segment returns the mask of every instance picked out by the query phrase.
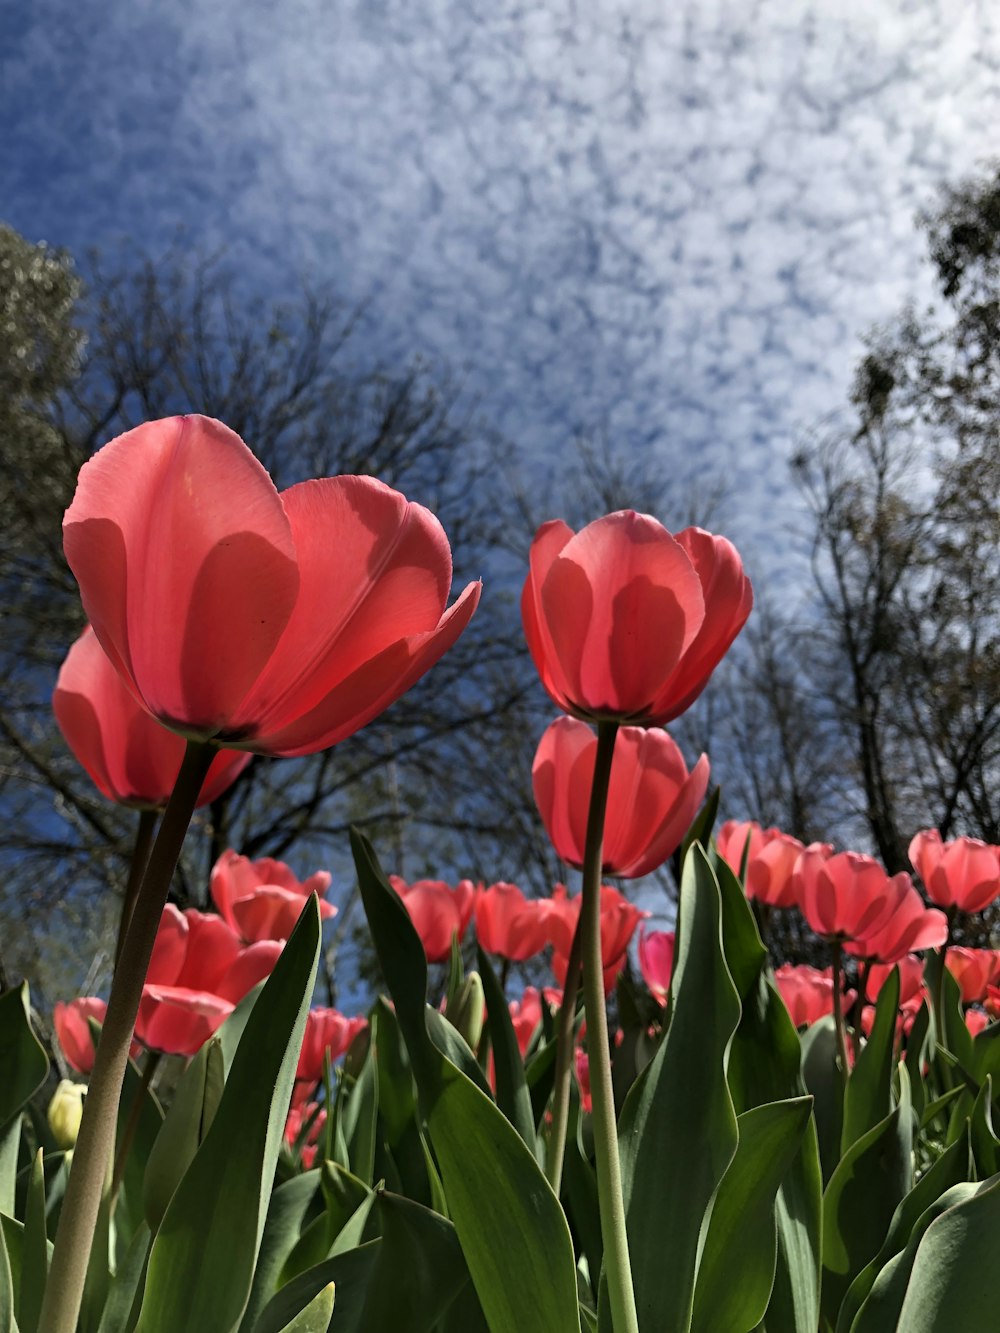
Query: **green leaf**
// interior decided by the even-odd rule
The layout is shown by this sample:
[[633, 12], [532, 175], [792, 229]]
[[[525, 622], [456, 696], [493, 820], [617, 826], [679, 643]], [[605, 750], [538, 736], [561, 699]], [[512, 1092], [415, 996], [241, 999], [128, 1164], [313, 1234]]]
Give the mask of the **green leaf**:
[[992, 1076], [995, 1084], [1000, 1080], [1000, 1022], [993, 1022], [976, 1035], [973, 1041], [972, 1072], [981, 1085], [988, 1076]]
[[49, 1060], [31, 1025], [29, 993], [27, 982], [0, 994], [0, 1130], [4, 1129], [17, 1115], [44, 1083], [49, 1071]]
[[912, 1116], [905, 1065], [900, 1065], [901, 1096], [899, 1105], [886, 1118], [853, 1144], [833, 1173], [824, 1197], [823, 1226], [823, 1276], [821, 1307], [825, 1319], [834, 1326], [842, 1302], [853, 1280], [880, 1250], [897, 1206], [909, 1191], [912, 1177]]
[[478, 947], [479, 972], [482, 978], [487, 1009], [487, 1018], [494, 1058], [497, 1105], [517, 1131], [533, 1153], [538, 1157], [538, 1146], [535, 1131], [535, 1122], [523, 1064], [505, 995], [484, 951]]
[[97, 1333], [129, 1333], [138, 1317], [138, 1307], [141, 1302], [141, 1292], [152, 1238], [148, 1226], [143, 1222], [134, 1235], [111, 1283]]
[[[726, 1079], [727, 1054], [740, 1017], [740, 1004], [723, 955], [720, 888], [703, 850], [696, 844], [687, 856], [681, 883], [676, 942], [666, 1033], [653, 1060], [630, 1090], [618, 1124], [625, 1208], [639, 1322], [642, 1333], [668, 1329], [681, 1333], [690, 1326], [698, 1257], [715, 1193], [737, 1149], [737, 1122]], [[599, 1315], [601, 1327], [611, 1326], [603, 1282]]]
[[[371, 1333], [430, 1333], [459, 1292], [469, 1281], [469, 1275], [454, 1226], [448, 1221], [413, 1201], [388, 1193], [381, 1193], [375, 1198], [382, 1229], [382, 1243], [377, 1254], [364, 1308], [363, 1327]], [[406, 1274], [406, 1281], [400, 1281], [400, 1274]]]
[[140, 1333], [175, 1333], [181, 1329], [206, 1329], [223, 1333], [238, 1326], [249, 1296], [313, 986], [320, 942], [320, 918], [315, 894], [305, 905], [298, 922], [248, 1019], [212, 1125], [171, 1199], [153, 1244], [139, 1323]]
[[868, 1040], [862, 1048], [848, 1080], [845, 1092], [841, 1146], [842, 1155], [855, 1142], [887, 1116], [892, 1108], [892, 1070], [900, 987], [899, 969], [895, 966], [879, 992], [873, 1028]]
[[[279, 1288], [303, 1272], [329, 1257], [336, 1241], [339, 1251], [358, 1243], [368, 1217], [374, 1195], [366, 1183], [336, 1163], [324, 1161], [320, 1173], [324, 1209], [303, 1230], [290, 1250], [274, 1285]], [[354, 1231], [348, 1232], [346, 1239], [340, 1240], [353, 1217], [355, 1221]], [[359, 1240], [351, 1240], [355, 1230]]]
[[814, 1098], [814, 1109], [823, 1179], [828, 1182], [841, 1159], [840, 1149], [843, 1121], [844, 1082], [836, 1062], [837, 1042], [833, 1017], [829, 1015], [813, 1023], [801, 1036], [802, 1062], [802, 1074], [806, 1089]]
[[1000, 1143], [994, 1130], [992, 1118], [992, 1077], [988, 1075], [976, 1099], [970, 1119], [972, 1150], [979, 1179], [984, 1180], [996, 1174], [1000, 1167]]
[[377, 1014], [372, 1013], [371, 1020], [369, 1049], [359, 1075], [344, 1108], [342, 1121], [352, 1173], [367, 1185], [373, 1184], [373, 1177], [379, 1104], [378, 1068], [374, 1048], [377, 1043]]
[[40, 1148], [32, 1161], [24, 1223], [21, 1274], [17, 1305], [17, 1320], [21, 1333], [36, 1333], [48, 1276], [48, 1243], [46, 1229], [46, 1211], [43, 1154]]
[[15, 1296], [13, 1279], [6, 1241], [5, 1228], [0, 1224], [0, 1333], [17, 1333], [14, 1308]]
[[724, 955], [734, 985], [741, 1001], [755, 985], [767, 960], [767, 951], [760, 937], [757, 925], [742, 885], [730, 866], [714, 850], [709, 859], [718, 882], [722, 908], [722, 931]]
[[224, 1086], [224, 1069], [221, 1039], [216, 1036], [204, 1044], [191, 1061], [178, 1083], [172, 1103], [163, 1121], [149, 1155], [144, 1176], [143, 1199], [145, 1220], [155, 1234], [177, 1186], [206, 1136], [219, 1104]]
[[942, 1213], [927, 1229], [919, 1245], [899, 1319], [899, 1327], [909, 1333], [937, 1333], [944, 1328], [961, 1330], [965, 1333], [986, 1333], [996, 1327], [997, 1315], [996, 1259], [1000, 1248], [1000, 1178], [984, 1185], [971, 1197]]
[[721, 795], [721, 787], [716, 785], [709, 793], [701, 809], [696, 816], [682, 843], [675, 867], [679, 876], [690, 848], [697, 842], [704, 848], [709, 846], [712, 832], [718, 813]]
[[923, 1074], [924, 1063], [929, 1059], [929, 1039], [931, 1019], [931, 1009], [926, 999], [921, 1006], [906, 1038], [906, 1050], [905, 1061], [909, 1075], [915, 1115], [922, 1123], [927, 1100], [927, 1095]]
[[492, 1092], [485, 1074], [465, 1040], [444, 1015], [429, 1005], [425, 1009], [425, 1020], [427, 1031], [435, 1048], [453, 1064], [492, 1101]]
[[894, 1213], [885, 1241], [876, 1256], [861, 1272], [852, 1284], [840, 1308], [836, 1333], [848, 1333], [854, 1319], [870, 1292], [879, 1274], [894, 1256], [903, 1250], [920, 1218], [947, 1190], [966, 1180], [969, 1164], [968, 1135], [965, 1140], [955, 1143], [940, 1156], [911, 1191], [902, 1200]]
[[21, 1114], [17, 1112], [0, 1131], [0, 1213], [13, 1217], [15, 1210], [15, 1199], [22, 1120]]
[[335, 1283], [331, 1281], [321, 1289], [309, 1304], [284, 1327], [281, 1333], [327, 1333], [333, 1313], [335, 1301]]
[[579, 1333], [574, 1254], [565, 1216], [529, 1149], [488, 1095], [468, 1076], [435, 1048], [427, 1031], [433, 1022], [426, 1006], [426, 962], [420, 940], [402, 903], [386, 881], [368, 841], [352, 829], [352, 842], [361, 893], [382, 971], [391, 992], [419, 1090], [420, 1104], [451, 1216], [491, 1333]]
[[[910, 1329], [901, 1323], [902, 1308], [919, 1249], [927, 1231], [936, 1220], [974, 1196], [977, 1190], [975, 1184], [961, 1183], [954, 1186], [933, 1203], [919, 1218], [903, 1251], [895, 1255], [879, 1273], [869, 1295], [851, 1326], [851, 1333], [897, 1333], [905, 1328], [905, 1333]], [[964, 1333], [976, 1333], [976, 1329], [948, 1321], [937, 1327]], [[979, 1327], [992, 1328], [991, 1324]]]
[[239, 1328], [239, 1333], [250, 1333], [264, 1308], [279, 1288], [280, 1276], [306, 1225], [307, 1218], [321, 1200], [320, 1187], [321, 1170], [317, 1168], [293, 1177], [276, 1188], [271, 1195], [249, 1300]]
[[768, 1307], [776, 1265], [775, 1200], [779, 1186], [797, 1154], [811, 1113], [811, 1097], [763, 1105], [738, 1116], [739, 1140], [735, 1155], [716, 1194], [698, 1269], [691, 1329], [701, 1333], [748, 1333], [757, 1327]]
[[282, 1333], [290, 1321], [313, 1301], [318, 1293], [332, 1282], [336, 1290], [336, 1321], [334, 1333], [368, 1333], [361, 1321], [368, 1287], [382, 1240], [375, 1240], [327, 1260], [304, 1273], [280, 1289], [268, 1304], [253, 1327], [252, 1333]]

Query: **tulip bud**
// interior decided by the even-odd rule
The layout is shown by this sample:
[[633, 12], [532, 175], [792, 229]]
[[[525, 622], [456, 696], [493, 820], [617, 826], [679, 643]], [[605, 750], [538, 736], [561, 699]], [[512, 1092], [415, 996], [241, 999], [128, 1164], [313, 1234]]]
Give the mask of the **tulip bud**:
[[485, 1012], [485, 1005], [482, 981], [478, 972], [472, 971], [466, 976], [453, 1000], [447, 1007], [446, 1017], [465, 1039], [472, 1050], [477, 1050], [482, 1034]]
[[64, 1150], [70, 1150], [75, 1146], [83, 1114], [83, 1101], [87, 1091], [86, 1085], [63, 1079], [58, 1085], [48, 1107], [47, 1116], [49, 1125], [59, 1147]]

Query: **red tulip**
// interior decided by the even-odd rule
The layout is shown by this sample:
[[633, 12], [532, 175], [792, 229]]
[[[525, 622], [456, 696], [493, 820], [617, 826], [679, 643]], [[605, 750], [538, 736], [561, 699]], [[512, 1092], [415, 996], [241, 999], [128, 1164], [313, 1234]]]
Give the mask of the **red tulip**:
[[152, 715], [187, 736], [265, 754], [302, 755], [333, 745], [358, 730], [407, 690], [454, 642], [474, 612], [481, 586], [472, 583], [446, 613], [452, 570], [447, 538], [434, 515], [373, 478], [345, 476], [301, 483], [279, 495], [266, 472], [238, 436], [214, 419], [189, 416], [149, 422], [113, 440], [84, 465], [64, 526], [64, 547], [96, 635], [121, 676]]
[[[605, 872], [627, 878], [641, 877], [660, 866], [679, 847], [704, 797], [709, 777], [709, 760], [703, 753], [690, 775], [678, 746], [664, 730], [623, 727], [617, 733], [607, 802], [602, 867]], [[563, 717], [547, 727], [536, 752], [532, 772], [535, 800], [547, 831], [559, 856], [573, 866], [582, 867], [590, 798], [597, 748], [597, 737], [585, 722]]]
[[919, 956], [909, 954], [892, 963], [875, 963], [869, 969], [866, 988], [868, 998], [876, 1000], [894, 967], [898, 967], [900, 976], [900, 988], [899, 1005], [900, 1009], [919, 1008], [926, 994], [924, 983], [924, 962]]
[[560, 709], [584, 720], [612, 719], [644, 725], [662, 725], [686, 710], [695, 700], [748, 617], [753, 593], [735, 548], [725, 539], [692, 527], [674, 537], [655, 518], [626, 509], [594, 521], [576, 534], [561, 520], [543, 524], [534, 538], [521, 606], [526, 640], [543, 684]]
[[989, 1025], [990, 1019], [988, 1015], [981, 1010], [969, 1008], [964, 1015], [967, 1028], [973, 1037], [977, 1036], [981, 1032]]
[[910, 842], [909, 857], [923, 882], [929, 898], [941, 908], [956, 908], [966, 912], [979, 912], [989, 906], [1000, 894], [1000, 850], [977, 839], [963, 837], [944, 843], [937, 829], [919, 831]]
[[522, 1057], [526, 1055], [532, 1039], [542, 1020], [543, 1012], [543, 997], [535, 987], [527, 986], [519, 1001], [511, 1001], [508, 1006], [515, 1034]]
[[[91, 628], [87, 627], [69, 650], [58, 677], [52, 701], [55, 718], [71, 751], [102, 794], [118, 803], [139, 808], [164, 807], [172, 791], [184, 753], [184, 740], [151, 717], [135, 700], [105, 654]], [[252, 755], [226, 749], [215, 755], [196, 804], [207, 805], [223, 793], [252, 759]]]
[[[833, 854], [827, 844], [812, 844], [801, 853], [792, 877], [792, 892], [812, 930], [825, 938], [836, 940], [854, 940], [870, 935], [882, 925], [893, 910], [895, 899], [889, 896], [887, 875], [883, 867], [871, 857], [852, 852]], [[912, 888], [909, 876], [902, 874], [902, 883]]]
[[845, 945], [848, 953], [889, 964], [893, 964], [911, 952], [939, 946], [946, 942], [948, 934], [947, 917], [938, 909], [928, 909], [906, 873], [902, 872], [885, 881], [882, 892], [888, 910], [883, 919], [869, 929], [857, 931], [854, 939]]
[[[833, 1013], [834, 1003], [832, 969], [819, 970], [804, 964], [795, 966], [785, 963], [776, 969], [774, 976], [775, 984], [796, 1027], [809, 1026], [825, 1016]], [[849, 1008], [854, 998], [853, 992], [847, 992], [843, 998], [843, 1009]]]
[[221, 917], [190, 909], [183, 913], [170, 903], [164, 909], [146, 979], [136, 1025], [136, 1036], [148, 1047], [177, 1054], [192, 1055], [213, 1034], [243, 996], [270, 973], [282, 946], [278, 942], [264, 941], [244, 947], [235, 932]]
[[67, 1003], [57, 1002], [54, 1007], [53, 1022], [58, 1041], [69, 1066], [80, 1073], [89, 1074], [93, 1068], [95, 1053], [89, 1019], [103, 1025], [107, 1007], [106, 1001], [97, 997], [82, 997]]
[[589, 1060], [587, 1052], [578, 1046], [575, 1051], [575, 1070], [580, 1094], [581, 1108], [585, 1114], [590, 1114], [592, 1109], [592, 1101], [590, 1081]]
[[987, 993], [984, 1002], [987, 1011], [991, 1018], [995, 1020], [1000, 1020], [1000, 986], [991, 985], [987, 989]]
[[763, 829], [755, 822], [725, 821], [715, 838], [719, 854], [739, 876], [743, 857], [749, 839], [746, 869], [746, 895], [776, 908], [796, 905], [792, 875], [799, 857], [805, 849], [800, 841], [774, 828]]
[[449, 957], [453, 935], [461, 942], [474, 910], [476, 893], [476, 887], [468, 880], [462, 880], [454, 889], [440, 881], [420, 880], [408, 886], [399, 876], [389, 876], [389, 881], [401, 898], [422, 941], [428, 961], [441, 962]]
[[332, 881], [329, 872], [320, 869], [301, 883], [285, 863], [269, 858], [252, 861], [230, 849], [223, 853], [213, 868], [210, 882], [211, 896], [220, 913], [233, 930], [246, 941], [273, 940], [285, 941], [289, 937], [309, 896], [314, 892], [318, 894], [321, 918], [325, 920], [335, 915], [337, 908], [322, 898]]
[[[637, 908], [615, 889], [606, 885], [601, 887], [600, 931], [605, 992], [610, 994], [625, 963], [628, 945], [637, 926], [649, 913]], [[568, 899], [564, 886], [559, 885], [554, 891], [552, 902], [558, 905], [550, 920], [553, 943], [552, 971], [560, 985], [564, 985], [568, 967], [568, 957], [581, 905], [581, 896]]]
[[314, 1008], [309, 1011], [295, 1078], [296, 1083], [312, 1087], [323, 1077], [324, 1057], [328, 1051], [331, 1064], [345, 1054], [356, 1036], [368, 1026], [365, 1016], [346, 1017], [333, 1008]]
[[955, 946], [948, 949], [945, 957], [946, 965], [960, 987], [962, 1003], [968, 1004], [981, 1002], [985, 998], [989, 985], [1000, 976], [1000, 952], [988, 949], [974, 949]]
[[526, 898], [519, 888], [511, 884], [502, 882], [477, 891], [475, 901], [475, 922], [478, 941], [485, 951], [513, 961], [523, 961], [541, 952], [549, 942], [549, 936], [546, 909], [540, 900]]
[[639, 967], [647, 986], [654, 997], [661, 1006], [666, 1006], [673, 966], [675, 938], [675, 932], [652, 931], [647, 932], [644, 926], [640, 932], [638, 950]]
[[315, 1102], [309, 1102], [302, 1105], [292, 1105], [289, 1110], [284, 1131], [284, 1141], [293, 1150], [306, 1126], [306, 1132], [300, 1146], [300, 1161], [305, 1170], [312, 1169], [317, 1154], [319, 1140], [325, 1126], [327, 1115], [326, 1110]]

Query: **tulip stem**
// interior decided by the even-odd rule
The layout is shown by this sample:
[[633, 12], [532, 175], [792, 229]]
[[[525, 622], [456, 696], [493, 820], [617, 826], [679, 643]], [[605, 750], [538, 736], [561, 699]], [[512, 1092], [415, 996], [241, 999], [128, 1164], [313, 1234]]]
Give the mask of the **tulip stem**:
[[604, 1257], [613, 1333], [638, 1333], [638, 1320], [631, 1274], [613, 1094], [601, 943], [601, 888], [604, 828], [608, 791], [618, 723], [609, 721], [598, 723], [598, 739], [584, 853], [582, 902], [583, 978], [592, 1105], [592, 1121]]
[[142, 809], [139, 814], [133, 851], [122, 904], [115, 949], [114, 964], [117, 968], [125, 938], [137, 895], [142, 883], [148, 861], [156, 827], [157, 811], [150, 809]]
[[111, 1187], [111, 1206], [114, 1207], [124, 1175], [126, 1165], [141, 1119], [146, 1097], [150, 1089], [153, 1077], [162, 1059], [162, 1052], [148, 1050], [139, 1087], [136, 1091], [125, 1129], [117, 1149]]
[[582, 912], [574, 931], [566, 972], [562, 999], [557, 1024], [552, 1120], [546, 1163], [546, 1174], [554, 1193], [559, 1196], [565, 1153], [573, 1063], [574, 1036], [576, 1029], [576, 1005], [579, 983], [582, 946]]
[[833, 1005], [836, 1036], [837, 1055], [843, 1080], [847, 1081], [849, 1068], [841, 987], [843, 946], [841, 940], [836, 939], [831, 942], [832, 956]]
[[95, 1228], [114, 1145], [119, 1102], [142, 990], [167, 894], [195, 804], [216, 749], [208, 743], [189, 741], [173, 792], [165, 812], [132, 911], [112, 985], [59, 1222], [39, 1326], [40, 1333], [75, 1333]]

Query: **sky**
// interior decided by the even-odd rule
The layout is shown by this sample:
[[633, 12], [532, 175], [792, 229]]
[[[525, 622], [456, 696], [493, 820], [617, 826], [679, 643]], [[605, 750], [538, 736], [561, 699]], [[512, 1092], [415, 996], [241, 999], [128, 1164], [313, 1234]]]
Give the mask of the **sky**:
[[593, 434], [623, 449], [646, 450], [685, 487], [727, 482], [726, 531], [745, 547], [747, 561], [779, 578], [791, 545], [787, 457], [798, 438], [844, 404], [862, 333], [912, 300], [923, 306], [932, 293], [914, 212], [933, 203], [938, 185], [984, 165], [1000, 148], [1000, 7], [971, 0], [546, 0], [360, 0], [103, 1], [5, 0], [0, 26], [0, 218], [37, 241], [113, 254], [127, 236], [157, 254], [183, 226], [193, 248], [226, 251], [250, 284], [277, 293], [299, 274], [336, 285], [348, 303], [366, 302], [362, 354], [402, 362], [419, 352], [461, 378], [483, 417], [538, 465], [559, 466], [573, 433]]

